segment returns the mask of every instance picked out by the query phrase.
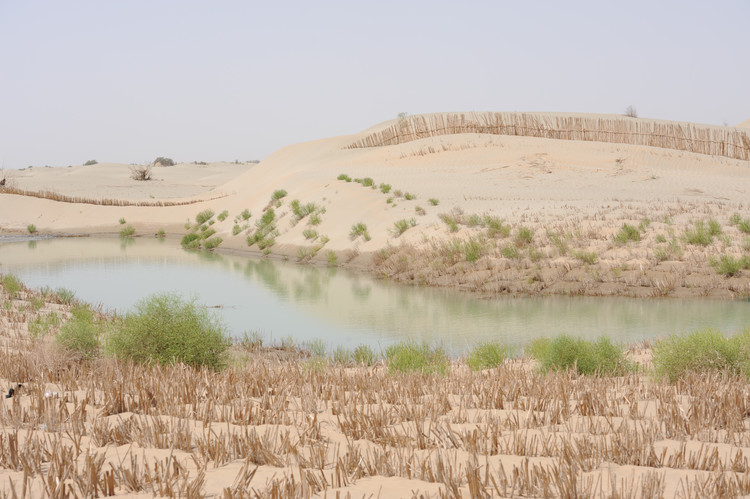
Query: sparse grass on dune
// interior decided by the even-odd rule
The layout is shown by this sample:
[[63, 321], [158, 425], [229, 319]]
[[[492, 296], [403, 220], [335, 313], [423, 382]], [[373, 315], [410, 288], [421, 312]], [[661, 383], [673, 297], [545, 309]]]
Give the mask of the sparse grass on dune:
[[[478, 346], [474, 352], [481, 370], [467, 369], [464, 363], [447, 361], [438, 348], [422, 344], [400, 344], [391, 349], [390, 361], [403, 357], [397, 368], [375, 361], [370, 348], [333, 350], [334, 363], [302, 352], [289, 339], [276, 346], [267, 346], [254, 334], [232, 346], [229, 366], [219, 370], [168, 363], [135, 363], [122, 359], [72, 358], [43, 338], [34, 340], [23, 333], [25, 322], [47, 313], [50, 301], [34, 312], [20, 312], [25, 303], [45, 295], [26, 290], [20, 283], [17, 298], [8, 309], [0, 307], [0, 339], [4, 348], [0, 379], [19, 389], [0, 416], [0, 469], [6, 478], [0, 484], [1, 497], [61, 497], [63, 485], [68, 496], [146, 495], [190, 497], [299, 497], [376, 494], [387, 480], [401, 479], [411, 494], [427, 497], [653, 497], [685, 491], [691, 497], [750, 494], [750, 462], [744, 450], [750, 446], [748, 381], [713, 361], [718, 358], [747, 359], [747, 335], [727, 339], [703, 332], [688, 340], [688, 347], [671, 338], [654, 350], [654, 366], [660, 366], [660, 352], [679, 354], [673, 363], [676, 383], [627, 370], [617, 377], [596, 368], [597, 376], [581, 375], [570, 369], [533, 370], [523, 358], [503, 362], [502, 345]], [[606, 363], [623, 352], [597, 341], [584, 348], [576, 339], [551, 338], [527, 349], [537, 356], [550, 351], [589, 353]], [[681, 359], [699, 359], [698, 370], [681, 370]], [[312, 344], [315, 355], [327, 353], [320, 342]], [[432, 371], [418, 367], [429, 364], [446, 367]], [[0, 298], [8, 297], [3, 285]]]

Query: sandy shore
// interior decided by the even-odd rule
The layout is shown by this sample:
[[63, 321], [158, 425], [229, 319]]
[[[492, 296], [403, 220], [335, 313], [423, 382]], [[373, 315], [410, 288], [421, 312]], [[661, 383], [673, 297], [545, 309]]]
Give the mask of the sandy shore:
[[218, 373], [179, 367], [144, 367], [108, 360], [78, 362], [54, 347], [52, 340], [59, 325], [30, 337], [29, 327], [53, 313], [65, 321], [71, 308], [26, 289], [12, 298], [0, 287], [0, 338], [4, 355], [0, 368], [0, 386], [17, 390], [12, 397], [0, 399], [0, 494], [19, 497], [116, 495], [121, 496], [254, 497], [612, 497], [680, 497], [737, 496], [749, 493], [750, 413], [747, 382], [715, 375], [689, 376], [673, 386], [649, 377], [650, 351], [647, 345], [632, 346], [627, 355], [645, 371], [621, 377], [580, 376], [570, 373], [543, 373], [528, 359], [510, 360], [498, 368], [473, 373], [461, 359], [453, 363], [447, 376], [390, 375], [384, 365], [362, 366], [331, 364], [289, 351], [235, 347], [232, 367]]
[[[729, 220], [735, 213], [750, 219], [748, 161], [650, 146], [473, 133], [434, 136], [390, 146], [350, 148], [353, 144], [398, 122], [386, 122], [355, 135], [332, 138], [285, 147], [257, 165], [182, 165], [154, 169], [156, 180], [142, 183], [129, 178], [127, 165], [35, 169], [6, 173], [17, 188], [54, 191], [63, 195], [117, 199], [125, 203], [149, 202], [190, 203], [166, 207], [115, 206], [69, 203], [0, 193], [0, 233], [23, 233], [31, 223], [41, 233], [118, 233], [121, 218], [134, 227], [136, 236], [150, 236], [159, 230], [182, 237], [200, 211], [227, 212], [226, 220], [213, 219], [211, 229], [223, 240], [219, 248], [365, 269], [404, 283], [458, 287], [490, 295], [501, 293], [562, 294], [736, 298], [750, 296], [750, 271], [743, 268], [730, 277], [717, 273], [710, 261], [724, 257], [740, 258], [750, 253], [750, 236]], [[721, 229], [706, 246], [686, 241], [686, 231], [714, 220]], [[267, 245], [247, 244], [268, 208], [275, 210]], [[619, 243], [614, 239], [625, 223], [638, 229], [638, 239]], [[293, 200], [311, 206], [312, 213], [299, 218], [292, 205]], [[351, 235], [356, 223], [366, 226], [368, 239]], [[502, 221], [503, 231], [489, 230], [485, 220]], [[287, 193], [277, 201], [270, 199], [278, 189]], [[236, 218], [246, 209], [252, 214], [247, 221]], [[362, 182], [337, 180], [341, 174]], [[727, 133], [745, 128], [725, 127]], [[466, 241], [474, 245], [467, 254]], [[723, 133], [722, 126], [709, 129]]]

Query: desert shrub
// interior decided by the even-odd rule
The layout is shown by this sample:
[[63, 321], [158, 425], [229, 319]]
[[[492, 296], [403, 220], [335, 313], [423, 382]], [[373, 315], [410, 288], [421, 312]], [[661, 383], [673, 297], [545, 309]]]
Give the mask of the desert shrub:
[[730, 277], [736, 275], [741, 270], [750, 268], [750, 257], [744, 256], [746, 257], [736, 258], [730, 255], [722, 255], [718, 260], [713, 258], [709, 261], [711, 265], [717, 273]]
[[686, 228], [683, 237], [688, 244], [706, 246], [712, 243], [715, 234], [714, 234], [709, 226], [708, 228], [702, 220], [695, 223], [694, 228]]
[[414, 194], [407, 192], [405, 192], [404, 195], [404, 199], [407, 200], [412, 200], [416, 199], [417, 196]]
[[351, 182], [352, 180], [350, 176], [342, 173], [336, 178], [339, 180], [345, 181], [347, 182]]
[[375, 352], [372, 349], [372, 348], [366, 345], [359, 345], [354, 349], [353, 354], [353, 358], [355, 363], [363, 365], [370, 366], [374, 365], [376, 358]]
[[318, 237], [318, 233], [316, 230], [312, 229], [305, 229], [303, 232], [303, 237], [304, 235], [305, 239], [310, 240], [310, 239], [314, 240]]
[[212, 250], [218, 247], [223, 241], [222, 237], [217, 236], [215, 237], [206, 238], [203, 244], [204, 249], [208, 250]]
[[439, 200], [436, 198], [429, 198], [428, 201], [432, 206], [436, 206], [439, 204]]
[[131, 177], [133, 180], [142, 181], [147, 181], [152, 179], [152, 165], [130, 165]]
[[187, 249], [196, 249], [200, 247], [201, 237], [198, 233], [189, 233], [184, 236], [181, 241], [181, 246]]
[[247, 208], [240, 213], [240, 216], [243, 221], [247, 221], [250, 217], [251, 219], [251, 213]]
[[166, 237], [166, 231], [165, 233], [164, 229], [159, 229], [156, 234], [156, 237], [162, 239]]
[[459, 221], [457, 217], [452, 214], [447, 214], [439, 214], [438, 217], [447, 225], [449, 230], [451, 233], [459, 231]]
[[128, 225], [119, 231], [119, 236], [124, 238], [131, 237], [135, 234], [135, 229], [132, 225]]
[[319, 225], [322, 221], [322, 219], [320, 215], [320, 211], [314, 211], [310, 216], [308, 222], [312, 225]]
[[501, 255], [505, 258], [511, 259], [515, 259], [519, 258], [520, 254], [518, 250], [515, 246], [509, 245], [505, 245], [501, 250]]
[[419, 344], [412, 342], [404, 342], [386, 347], [386, 362], [390, 373], [402, 373], [419, 372], [425, 374], [444, 374], [448, 372], [450, 365], [448, 358], [442, 348], [437, 346], [431, 346], [426, 343]]
[[498, 343], [494, 342], [484, 342], [474, 346], [467, 359], [467, 365], [474, 371], [494, 368], [500, 366], [509, 355], [509, 348]]
[[344, 347], [340, 346], [334, 350], [333, 355], [333, 359], [334, 363], [339, 364], [350, 364], [352, 357], [352, 352], [348, 349]]
[[518, 230], [516, 237], [516, 244], [520, 246], [524, 246], [530, 244], [533, 239], [533, 231], [526, 227], [520, 226]]
[[90, 166], [98, 164], [98, 161], [94, 159], [90, 160], [87, 160], [84, 164], [84, 166]]
[[153, 164], [155, 165], [167, 167], [170, 166], [174, 166], [175, 162], [170, 158], [164, 157], [158, 157], [154, 160]]
[[722, 234], [723, 230], [721, 225], [718, 221], [714, 219], [710, 219], [708, 223], [709, 233], [714, 236], [718, 236], [718, 235]]
[[232, 228], [232, 235], [235, 236], [239, 234], [242, 230], [242, 226], [241, 228], [239, 224], [234, 224]]
[[118, 222], [119, 222], [120, 225], [124, 225], [126, 223], [126, 219], [124, 218], [120, 218]]
[[5, 274], [0, 281], [5, 289], [10, 298], [15, 299], [22, 287], [21, 282], [19, 278], [12, 274]]
[[56, 343], [65, 350], [75, 353], [80, 359], [89, 360], [98, 356], [100, 351], [100, 339], [103, 334], [104, 329], [104, 325], [95, 319], [94, 313], [87, 306], [76, 306], [71, 310], [72, 316], [62, 327], [55, 339]]
[[226, 365], [226, 352], [230, 342], [226, 335], [226, 329], [218, 317], [194, 301], [186, 301], [176, 294], [165, 293], [152, 295], [138, 302], [135, 306], [133, 312], [129, 313], [107, 337], [106, 344], [107, 353], [116, 357], [130, 359], [136, 362], [157, 362], [163, 364], [183, 363], [187, 365], [198, 367], [204, 366], [217, 371]]
[[701, 330], [683, 336], [673, 335], [657, 342], [653, 346], [652, 355], [655, 375], [659, 378], [666, 378], [669, 382], [674, 382], [687, 373], [693, 372], [727, 371], [733, 374], [750, 374], [748, 360], [750, 352], [750, 329], [746, 329], [744, 333], [731, 338], [727, 338], [717, 331], [711, 329]]
[[275, 190], [272, 195], [272, 199], [273, 201], [277, 201], [283, 198], [287, 195], [287, 191], [283, 189], [278, 189], [280, 190]]
[[55, 311], [47, 314], [39, 315], [29, 322], [28, 327], [29, 332], [32, 338], [38, 338], [47, 335], [51, 329], [51, 328], [59, 326], [61, 322], [60, 316]]
[[394, 227], [391, 231], [394, 237], [398, 237], [404, 233], [407, 230], [412, 227], [416, 226], [416, 221], [413, 217], [409, 220], [403, 219], [394, 222]]
[[302, 205], [299, 200], [294, 199], [291, 203], [291, 209], [297, 220], [300, 220], [314, 212], [318, 209], [317, 205], [315, 203], [311, 202]]
[[328, 266], [332, 267], [336, 267], [338, 264], [338, 259], [337, 254], [333, 251], [329, 251], [326, 253], [326, 257]]
[[588, 264], [594, 264], [598, 261], [598, 256], [595, 252], [577, 251], [573, 253], [575, 257], [582, 262]]
[[225, 220], [229, 215], [229, 213], [227, 210], [223, 210], [217, 217], [217, 219], [221, 222]]
[[30, 224], [28, 225], [27, 226], [27, 231], [31, 234], [33, 234], [37, 232], [37, 229], [35, 225], [34, 224]]
[[426, 215], [426, 211], [423, 207], [419, 206], [416, 206], [415, 209], [415, 213], [419, 215], [419, 216], [423, 216]]
[[465, 259], [469, 262], [475, 262], [484, 254], [486, 245], [482, 241], [472, 238], [471, 238], [463, 243], [463, 247]]
[[374, 181], [373, 179], [369, 177], [365, 177], [365, 178], [361, 180], [361, 184], [366, 187], [370, 187], [374, 186]]
[[746, 218], [738, 222], [737, 226], [740, 231], [747, 234], [750, 234], [750, 218]]
[[392, 188], [390, 184], [381, 183], [379, 186], [380, 189], [383, 194], [386, 194], [390, 192], [391, 188]]
[[57, 300], [60, 304], [64, 304], [68, 305], [72, 304], [75, 300], [75, 292], [67, 288], [62, 287], [55, 289], [54, 294]]
[[595, 374], [618, 375], [623, 374], [629, 369], [629, 365], [624, 356], [622, 349], [613, 344], [609, 338], [603, 337], [595, 341], [589, 341], [565, 335], [560, 335], [547, 342], [538, 344], [535, 350], [535, 356], [544, 370], [554, 370], [575, 368], [579, 374]]
[[203, 224], [208, 221], [214, 216], [214, 212], [210, 209], [206, 209], [198, 213], [195, 218], [197, 224], [199, 225]]
[[638, 115], [635, 107], [631, 105], [629, 105], [626, 109], [624, 114], [629, 117], [636, 118], [638, 117]]
[[641, 240], [641, 233], [637, 227], [628, 224], [624, 224], [614, 237], [615, 242], [619, 244], [625, 244], [630, 241], [634, 241], [636, 242]]
[[366, 240], [364, 241], [369, 241], [371, 238], [368, 231], [366, 224], [359, 222], [361, 223], [354, 224], [351, 229], [350, 234], [351, 239], [355, 239], [361, 235]]

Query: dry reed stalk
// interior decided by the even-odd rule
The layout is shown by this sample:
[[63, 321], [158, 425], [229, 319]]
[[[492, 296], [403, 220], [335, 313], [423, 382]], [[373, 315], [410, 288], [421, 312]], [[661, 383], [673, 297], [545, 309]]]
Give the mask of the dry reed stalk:
[[99, 199], [76, 196], [71, 196], [48, 190], [36, 191], [5, 186], [0, 188], [0, 195], [5, 194], [24, 196], [50, 200], [60, 202], [82, 204], [88, 204], [102, 206], [129, 206], [152, 207], [159, 207], [180, 206], [194, 204], [219, 199], [226, 197], [229, 194], [223, 194], [209, 198], [178, 201], [132, 201], [110, 198], [103, 198]]

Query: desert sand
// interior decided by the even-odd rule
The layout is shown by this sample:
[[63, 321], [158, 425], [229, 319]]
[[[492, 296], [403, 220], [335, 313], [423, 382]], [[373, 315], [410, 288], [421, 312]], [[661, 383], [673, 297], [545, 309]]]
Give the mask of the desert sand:
[[[323, 363], [295, 351], [235, 346], [231, 367], [218, 373], [179, 366], [139, 366], [108, 359], [83, 361], [59, 350], [51, 343], [59, 324], [43, 336], [33, 326], [52, 313], [65, 320], [71, 309], [55, 297], [24, 289], [12, 297], [0, 286], [0, 328], [0, 387], [16, 389], [12, 397], [0, 399], [0, 495], [7, 497], [93, 497], [97, 496], [264, 497], [735, 497], [750, 493], [748, 454], [750, 450], [749, 402], [747, 381], [718, 375], [692, 375], [672, 385], [635, 372], [623, 377], [578, 376], [573, 372], [540, 372], [534, 362], [524, 358], [509, 360], [499, 367], [473, 373], [462, 360], [453, 362], [447, 375], [391, 374], [381, 363], [370, 367]], [[649, 345], [633, 345], [627, 355], [646, 370], [651, 362]]]
[[[386, 122], [354, 135], [331, 138], [284, 147], [257, 165], [183, 165], [153, 168], [155, 180], [144, 182], [130, 179], [127, 165], [98, 165], [68, 168], [37, 168], [6, 172], [11, 186], [30, 192], [51, 191], [60, 195], [91, 200], [105, 198], [120, 204], [176, 204], [172, 206], [100, 206], [0, 193], [0, 233], [24, 233], [30, 223], [42, 234], [118, 234], [122, 218], [135, 229], [135, 236], [148, 237], [160, 230], [181, 237], [200, 211], [209, 209], [217, 214], [226, 210], [229, 216], [211, 227], [222, 240], [218, 250], [239, 251], [323, 264], [332, 263], [368, 270], [398, 281], [424, 285], [453, 286], [489, 295], [500, 293], [735, 297], [750, 296], [750, 271], [744, 269], [727, 278], [711, 266], [712, 259], [739, 258], [750, 252], [750, 239], [730, 217], [750, 218], [750, 160], [670, 148], [688, 140], [724, 151], [713, 139], [733, 135], [732, 156], [750, 155], [750, 133], [741, 127], [714, 127], [613, 116], [530, 114], [543, 123], [569, 119], [596, 120], [615, 131], [623, 127], [678, 127], [679, 140], [668, 139], [668, 147], [480, 133], [427, 134], [399, 144], [352, 148], [374, 136], [414, 123], [420, 116]], [[721, 230], [707, 245], [687, 243], [686, 232], [715, 219]], [[268, 208], [275, 210], [267, 242], [249, 246], [247, 240]], [[614, 238], [625, 223], [638, 229], [637, 239], [619, 243]], [[315, 216], [296, 217], [291, 202], [311, 205]], [[488, 113], [427, 115], [481, 121]], [[369, 239], [351, 234], [354, 224], [365, 224]], [[493, 231], [485, 225], [491, 219], [506, 229]], [[659, 143], [661, 135], [637, 139], [645, 143]], [[236, 218], [244, 209], [253, 214], [247, 222]], [[271, 198], [278, 189], [287, 195], [275, 202]], [[342, 174], [363, 182], [336, 180]], [[467, 254], [467, 242], [473, 245], [476, 255]], [[527, 229], [532, 237], [518, 237]], [[374, 186], [363, 186], [369, 176]], [[399, 220], [405, 232], [395, 229]]]

